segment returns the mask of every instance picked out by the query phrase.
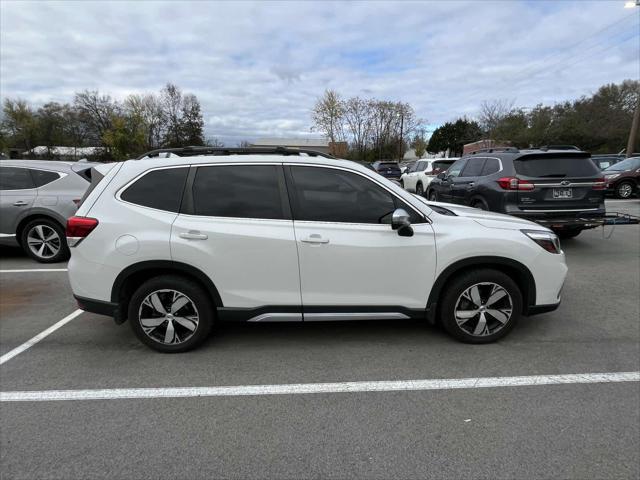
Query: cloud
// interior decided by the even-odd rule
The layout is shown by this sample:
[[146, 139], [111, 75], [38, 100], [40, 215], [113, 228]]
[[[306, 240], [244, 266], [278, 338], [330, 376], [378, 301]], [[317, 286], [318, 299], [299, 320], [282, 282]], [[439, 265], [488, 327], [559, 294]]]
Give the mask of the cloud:
[[198, 96], [202, 103], [207, 136], [215, 136], [232, 144], [244, 138], [310, 135], [310, 111], [316, 98], [328, 87], [347, 95], [373, 96], [412, 103], [419, 116], [436, 125], [463, 115], [474, 115], [483, 99], [514, 98], [517, 105], [528, 106], [570, 99], [593, 92], [602, 84], [640, 77], [639, 13], [622, 9], [617, 2], [303, 2], [0, 2], [0, 96], [21, 97], [33, 102], [70, 101], [75, 90], [97, 89], [123, 99], [127, 94], [158, 90], [169, 81]]

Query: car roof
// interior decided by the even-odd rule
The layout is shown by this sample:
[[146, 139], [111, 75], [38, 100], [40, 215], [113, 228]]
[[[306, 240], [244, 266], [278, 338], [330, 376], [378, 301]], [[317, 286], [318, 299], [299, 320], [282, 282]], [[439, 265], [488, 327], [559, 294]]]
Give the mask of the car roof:
[[23, 159], [8, 159], [6, 160], [0, 160], [0, 166], [28, 167], [48, 170], [63, 171], [68, 171], [72, 168], [70, 167], [77, 162], [43, 160]]
[[512, 147], [507, 147], [503, 148], [484, 149], [469, 153], [463, 156], [462, 158], [468, 158], [476, 156], [481, 157], [491, 156], [498, 157], [502, 159], [509, 159], [514, 160], [518, 158], [529, 156], [535, 157], [544, 156], [561, 156], [568, 157], [572, 156], [579, 157], [590, 157], [590, 154], [586, 151], [570, 149], [549, 149], [539, 148], [519, 149]]

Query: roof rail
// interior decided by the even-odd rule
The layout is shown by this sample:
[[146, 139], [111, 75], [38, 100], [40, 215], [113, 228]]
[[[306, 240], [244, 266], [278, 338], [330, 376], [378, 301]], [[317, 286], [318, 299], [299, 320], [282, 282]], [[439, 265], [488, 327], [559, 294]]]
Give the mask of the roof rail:
[[582, 150], [578, 147], [573, 145], [543, 145], [545, 146], [541, 146], [537, 149], [545, 151], [550, 150], [571, 150], [580, 151]]
[[513, 147], [494, 147], [490, 148], [485, 148], [474, 151], [469, 154], [473, 155], [479, 153], [484, 153], [505, 152], [509, 152], [518, 153], [520, 149]]
[[233, 147], [229, 148], [225, 147], [188, 146], [186, 147], [156, 149], [145, 153], [136, 158], [138, 160], [149, 157], [156, 157], [163, 153], [167, 153], [174, 154], [178, 156], [200, 156], [245, 155], [297, 155], [304, 154], [313, 157], [336, 158], [331, 155], [313, 150], [284, 147], [280, 146], [274, 147]]

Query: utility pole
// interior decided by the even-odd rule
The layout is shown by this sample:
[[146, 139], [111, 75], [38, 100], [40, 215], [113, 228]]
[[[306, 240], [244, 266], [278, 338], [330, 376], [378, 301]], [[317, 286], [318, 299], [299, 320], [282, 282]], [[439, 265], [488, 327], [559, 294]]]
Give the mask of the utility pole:
[[400, 118], [401, 122], [400, 127], [400, 132], [399, 151], [399, 161], [402, 161], [403, 139], [403, 121], [404, 117], [403, 113], [400, 113]]
[[630, 132], [629, 134], [626, 152], [626, 156], [629, 157], [632, 155], [635, 147], [638, 136], [638, 132], [640, 129], [640, 95], [639, 95], [636, 107], [634, 114]]

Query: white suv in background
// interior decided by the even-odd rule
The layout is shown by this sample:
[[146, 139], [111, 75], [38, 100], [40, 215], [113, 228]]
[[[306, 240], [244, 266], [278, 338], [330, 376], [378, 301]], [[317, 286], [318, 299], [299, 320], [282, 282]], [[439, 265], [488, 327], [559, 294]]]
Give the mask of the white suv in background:
[[454, 158], [445, 158], [421, 160], [416, 161], [400, 178], [400, 183], [403, 188], [410, 192], [414, 192], [418, 195], [423, 196], [431, 180], [439, 173], [449, 168], [459, 157]]
[[430, 203], [407, 192], [362, 165], [309, 152], [280, 149], [187, 149], [172, 151], [181, 156], [128, 161], [114, 166], [100, 166], [87, 196], [75, 216], [68, 221], [67, 234], [72, 253], [69, 275], [74, 295], [83, 310], [113, 316], [118, 324], [128, 319], [139, 340], [161, 352], [185, 351], [203, 342], [216, 321], [301, 321], [422, 319], [441, 324], [452, 336], [469, 343], [487, 343], [501, 338], [513, 328], [519, 317], [557, 309], [567, 269], [558, 239], [550, 230], [525, 220], [466, 207]]

